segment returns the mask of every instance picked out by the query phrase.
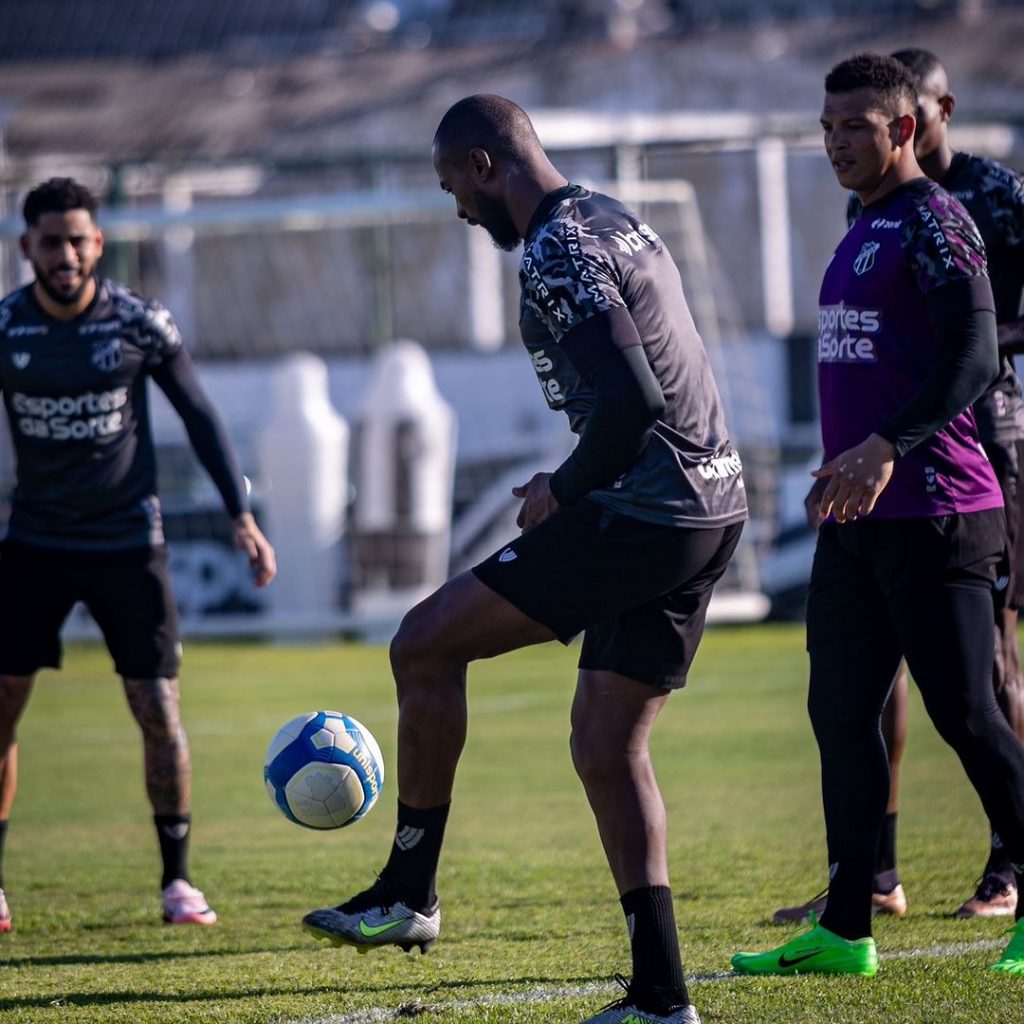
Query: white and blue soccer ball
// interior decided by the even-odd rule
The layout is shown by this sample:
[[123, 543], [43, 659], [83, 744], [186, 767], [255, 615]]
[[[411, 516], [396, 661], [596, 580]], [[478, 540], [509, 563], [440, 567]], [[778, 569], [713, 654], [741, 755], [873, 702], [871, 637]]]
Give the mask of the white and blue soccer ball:
[[268, 793], [275, 806], [292, 822], [313, 829], [328, 830], [350, 825], [366, 815], [380, 796], [384, 778], [384, 763], [379, 746], [368, 729], [351, 716], [331, 711], [318, 711], [301, 715], [286, 723], [272, 739], [265, 756], [264, 777]]

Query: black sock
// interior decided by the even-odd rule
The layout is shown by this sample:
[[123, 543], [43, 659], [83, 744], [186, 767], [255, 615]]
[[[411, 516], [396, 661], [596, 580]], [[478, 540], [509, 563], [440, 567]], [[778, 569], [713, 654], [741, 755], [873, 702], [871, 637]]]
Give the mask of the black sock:
[[995, 874], [1005, 883], [1010, 883], [1014, 877], [1014, 869], [1006, 849], [997, 833], [993, 830], [991, 836], [991, 841], [989, 857], [984, 871], [984, 875]]
[[1024, 864], [1012, 864], [1011, 866], [1018, 893], [1018, 899], [1015, 914], [1015, 922], [1024, 918], [1024, 899], [1020, 894], [1024, 893]]
[[190, 883], [187, 865], [188, 845], [190, 830], [191, 816], [187, 814], [156, 814], [154, 818], [163, 866], [161, 889], [166, 888], [168, 884], [179, 877]]
[[624, 894], [620, 901], [627, 920], [630, 935], [632, 959], [632, 977], [629, 989], [630, 995], [639, 998], [638, 1009], [661, 1014], [670, 1007], [689, 1004], [689, 997], [684, 978], [670, 888], [666, 886], [652, 886], [632, 890]]
[[891, 892], [900, 881], [896, 863], [896, 846], [897, 812], [886, 813], [884, 821], [877, 854], [875, 869], [874, 891], [887, 893]]
[[3, 875], [3, 862], [4, 844], [7, 832], [8, 824], [7, 819], [0, 822], [0, 889], [4, 888]]
[[438, 865], [450, 803], [435, 808], [413, 809], [399, 801], [395, 836], [389, 858], [382, 874], [406, 903], [414, 910], [423, 910], [432, 906], [437, 900], [435, 885]]
[[869, 860], [855, 860], [848, 858], [846, 862], [835, 862], [830, 865], [830, 879], [828, 902], [819, 922], [823, 927], [845, 939], [854, 940], [871, 935], [871, 914], [870, 883], [874, 876], [873, 866]]

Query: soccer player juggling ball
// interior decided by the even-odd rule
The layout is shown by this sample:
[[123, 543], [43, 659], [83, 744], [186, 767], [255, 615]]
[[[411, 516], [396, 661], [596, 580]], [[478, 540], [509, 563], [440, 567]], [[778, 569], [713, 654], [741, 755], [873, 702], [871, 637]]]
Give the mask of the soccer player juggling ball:
[[523, 499], [518, 522], [524, 533], [473, 569], [452, 580], [406, 615], [390, 650], [398, 694], [398, 822], [391, 854], [376, 884], [337, 907], [315, 910], [305, 917], [306, 928], [339, 944], [427, 946], [440, 934], [435, 879], [456, 768], [467, 730], [466, 673], [469, 662], [537, 643], [584, 634], [572, 714], [571, 755], [590, 802], [629, 927], [633, 969], [626, 995], [590, 1019], [589, 1024], [698, 1024], [684, 980], [668, 877], [664, 808], [650, 762], [647, 737], [672, 690], [683, 686], [702, 633], [710, 592], [736, 546], [746, 511], [740, 461], [728, 438], [717, 387], [684, 297], [677, 268], [658, 235], [615, 200], [570, 183], [549, 161], [525, 112], [505, 98], [470, 96], [448, 110], [436, 131], [432, 157], [441, 187], [455, 198], [457, 216], [488, 231], [499, 247], [511, 250], [522, 241], [520, 326], [523, 339], [551, 409], [565, 412], [580, 441], [555, 473], [539, 473], [514, 493]]

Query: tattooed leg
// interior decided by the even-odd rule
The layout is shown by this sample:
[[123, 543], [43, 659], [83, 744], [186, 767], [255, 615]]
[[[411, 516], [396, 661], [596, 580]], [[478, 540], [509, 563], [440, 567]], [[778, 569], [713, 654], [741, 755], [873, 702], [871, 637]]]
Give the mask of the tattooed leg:
[[128, 703], [141, 730], [143, 738], [146, 788], [154, 813], [178, 815], [189, 813], [191, 800], [191, 766], [188, 743], [179, 715], [179, 682], [177, 678], [141, 680], [125, 678], [123, 682]]

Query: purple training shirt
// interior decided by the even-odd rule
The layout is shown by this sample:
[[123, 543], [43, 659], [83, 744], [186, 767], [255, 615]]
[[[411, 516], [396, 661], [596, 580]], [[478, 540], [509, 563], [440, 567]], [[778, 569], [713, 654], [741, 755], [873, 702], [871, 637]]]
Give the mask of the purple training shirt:
[[[906, 183], [865, 209], [837, 247], [824, 275], [820, 293], [817, 355], [822, 434], [826, 461], [864, 441], [910, 400], [926, 379], [940, 351], [925, 304], [928, 294], [952, 282], [987, 275], [984, 248], [976, 227], [959, 201], [926, 177]], [[1000, 507], [1004, 504], [996, 477], [980, 443], [972, 409], [967, 409], [943, 428], [896, 460], [893, 475], [871, 514], [873, 518], [912, 518], [971, 512]]]

